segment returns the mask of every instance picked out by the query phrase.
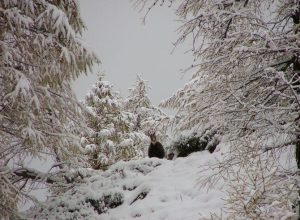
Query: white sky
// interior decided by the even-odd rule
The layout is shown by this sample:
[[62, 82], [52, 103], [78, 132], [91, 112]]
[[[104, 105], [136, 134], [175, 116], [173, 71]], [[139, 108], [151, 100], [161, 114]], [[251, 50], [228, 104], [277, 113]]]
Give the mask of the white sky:
[[[185, 53], [187, 49], [182, 46], [178, 48], [171, 54], [173, 47], [172, 42], [175, 42], [178, 36], [176, 30], [180, 24], [175, 21], [176, 18], [171, 8], [165, 7], [158, 7], [151, 11], [147, 18], [146, 25], [142, 25], [142, 18], [145, 14], [145, 11], [141, 12], [133, 8], [133, 4], [128, 0], [79, 0], [80, 3], [82, 16], [88, 29], [84, 35], [84, 38], [99, 57], [102, 63], [101, 68], [106, 74], [106, 78], [114, 85], [116, 90], [120, 91], [126, 97], [128, 89], [134, 84], [137, 74], [141, 75], [143, 79], [148, 81], [151, 88], [149, 92], [149, 96], [153, 104], [157, 105], [162, 100], [169, 97], [178, 89], [182, 87], [189, 77], [183, 75], [180, 70], [189, 66], [192, 62], [192, 55]], [[79, 99], [83, 99], [88, 90], [95, 81], [98, 67], [94, 73], [80, 78], [74, 84], [75, 93]]]

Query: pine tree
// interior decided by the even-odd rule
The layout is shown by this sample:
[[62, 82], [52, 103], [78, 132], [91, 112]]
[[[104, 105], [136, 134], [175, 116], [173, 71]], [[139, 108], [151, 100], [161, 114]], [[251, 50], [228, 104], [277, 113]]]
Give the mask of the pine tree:
[[88, 109], [86, 116], [87, 125], [90, 129], [86, 137], [87, 143], [86, 148], [91, 157], [91, 164], [94, 169], [105, 169], [110, 165], [120, 160], [128, 160], [142, 155], [140, 150], [137, 145], [136, 141], [138, 134], [133, 132], [133, 115], [122, 110], [122, 99], [118, 93], [114, 91], [111, 83], [103, 80], [104, 76], [100, 75], [96, 83], [87, 95], [85, 99], [85, 104]]
[[151, 129], [155, 130], [158, 137], [163, 143], [167, 142], [168, 138], [167, 132], [170, 119], [170, 117], [165, 114], [162, 110], [152, 105], [152, 104], [148, 95], [148, 91], [150, 88], [145, 80], [144, 80], [138, 75], [136, 81], [133, 87], [129, 89], [129, 95], [126, 99], [124, 103], [124, 109], [129, 112], [131, 112], [134, 116], [134, 125], [135, 123], [134, 129], [145, 134]]
[[[70, 86], [72, 80], [77, 78], [81, 74], [86, 72], [89, 67], [97, 61], [96, 57], [87, 47], [80, 37], [84, 26], [79, 14], [78, 4], [72, 0], [51, 1], [47, 0], [26, 0], [22, 1], [4, 0], [0, 2], [0, 141], [0, 185], [5, 187], [0, 187], [0, 213], [7, 217], [14, 218], [16, 206], [8, 206], [12, 203], [16, 204], [15, 199], [27, 194], [24, 187], [29, 180], [36, 182], [53, 182], [45, 174], [43, 180], [38, 177], [38, 172], [22, 167], [24, 158], [29, 157], [40, 157], [44, 154], [51, 155], [55, 159], [59, 158], [62, 163], [70, 162], [69, 158], [80, 151], [79, 138], [67, 129], [67, 123], [74, 121], [80, 128], [80, 106], [74, 96]], [[75, 158], [71, 161], [76, 162]]]

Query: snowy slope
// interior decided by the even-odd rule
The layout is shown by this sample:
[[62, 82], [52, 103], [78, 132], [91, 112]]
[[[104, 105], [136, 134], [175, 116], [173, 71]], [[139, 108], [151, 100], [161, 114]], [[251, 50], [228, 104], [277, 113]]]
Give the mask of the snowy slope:
[[[50, 199], [42, 206], [38, 208], [30, 210], [28, 214], [29, 219], [89, 219], [112, 220], [130, 219], [147, 220], [195, 220], [204, 217], [209, 217], [211, 213], [220, 213], [223, 203], [222, 197], [224, 197], [222, 190], [222, 185], [217, 186], [209, 191], [199, 185], [199, 177], [204, 174], [199, 172], [203, 165], [210, 161], [214, 161], [220, 152], [211, 154], [207, 151], [192, 154], [186, 158], [178, 158], [172, 161], [150, 158], [126, 162], [119, 162], [106, 171], [95, 173], [79, 186], [66, 192], [62, 197]], [[110, 208], [106, 208], [108, 203], [113, 204]]]
[[[161, 166], [159, 166], [151, 172], [146, 175], [141, 175], [131, 180], [137, 184], [137, 187], [134, 191], [126, 193], [125, 203], [121, 206], [111, 210], [103, 215], [103, 219], [132, 219], [134, 216], [137, 219], [162, 219], [179, 220], [186, 219], [190, 220], [197, 219], [201, 216], [208, 216], [212, 212], [219, 212], [223, 204], [221, 198], [223, 195], [221, 191], [216, 189], [207, 192], [207, 190], [202, 188], [198, 185], [199, 173], [199, 168], [213, 156], [209, 152], [205, 151], [205, 152], [196, 153], [187, 158], [179, 158], [174, 161], [168, 161], [164, 160]], [[147, 196], [142, 200], [137, 200], [133, 202], [140, 192], [148, 192]]]

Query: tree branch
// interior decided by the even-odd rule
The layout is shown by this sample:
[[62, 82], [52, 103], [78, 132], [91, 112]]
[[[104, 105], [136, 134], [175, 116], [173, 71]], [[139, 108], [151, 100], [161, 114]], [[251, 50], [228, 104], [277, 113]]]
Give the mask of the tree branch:
[[27, 168], [21, 168], [17, 169], [12, 172], [15, 176], [20, 177], [27, 180], [29, 179], [37, 181], [44, 182], [51, 184], [53, 184], [60, 181], [58, 181], [58, 180], [36, 170]]
[[263, 149], [263, 153], [268, 152], [266, 151], [274, 150], [274, 149], [286, 147], [291, 145], [295, 145], [297, 141], [295, 140], [285, 143], [273, 146], [274, 147], [267, 147]]
[[223, 39], [225, 39], [227, 37], [227, 33], [229, 29], [232, 22], [233, 18], [230, 18], [228, 21], [226, 29], [223, 35]]

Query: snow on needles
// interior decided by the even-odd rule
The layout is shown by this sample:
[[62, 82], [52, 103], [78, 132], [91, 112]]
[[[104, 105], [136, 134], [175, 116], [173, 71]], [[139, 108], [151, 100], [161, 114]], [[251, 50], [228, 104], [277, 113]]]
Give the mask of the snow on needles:
[[146, 220], [150, 219], [155, 220], [180, 220], [185, 219], [192, 220], [210, 216], [210, 213], [220, 213], [224, 203], [221, 198], [225, 195], [222, 191], [223, 184], [218, 184], [209, 190], [202, 188], [198, 185], [201, 166], [210, 161], [214, 161], [219, 152], [215, 154], [211, 154], [207, 151], [192, 154], [186, 158], [179, 158], [173, 161], [164, 160], [153, 158], [148, 158], [126, 162], [121, 161], [110, 167], [110, 169], [104, 172], [97, 172], [89, 178], [85, 179], [85, 183], [75, 188], [68, 191], [59, 198], [49, 198], [47, 202], [38, 208], [28, 211], [28, 219], [91, 219], [112, 220], [131, 219]]

